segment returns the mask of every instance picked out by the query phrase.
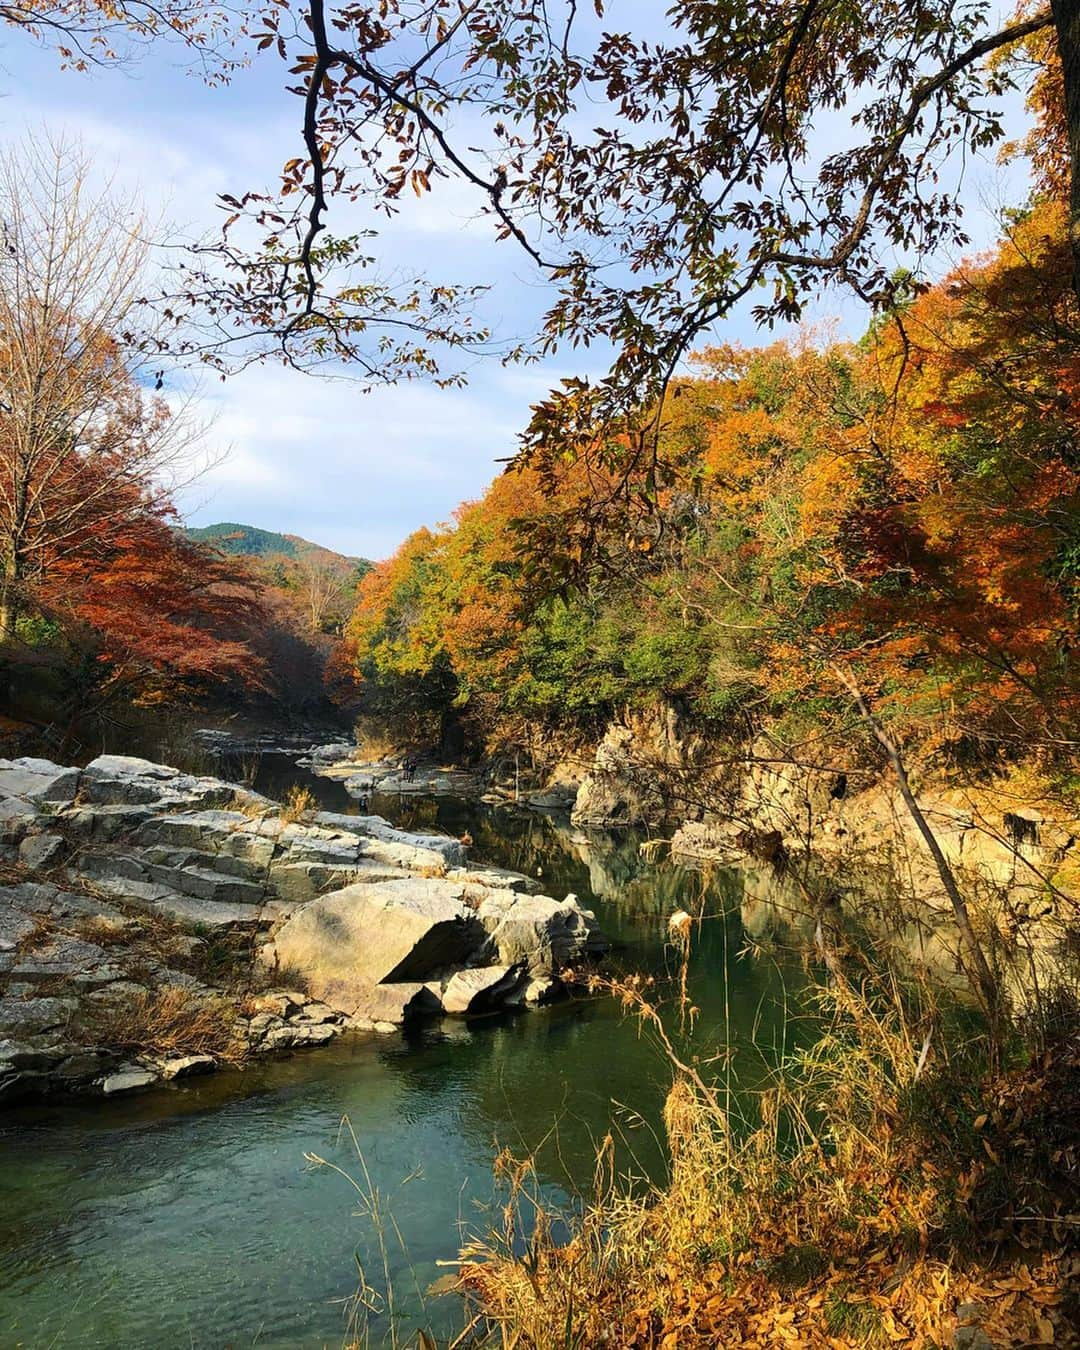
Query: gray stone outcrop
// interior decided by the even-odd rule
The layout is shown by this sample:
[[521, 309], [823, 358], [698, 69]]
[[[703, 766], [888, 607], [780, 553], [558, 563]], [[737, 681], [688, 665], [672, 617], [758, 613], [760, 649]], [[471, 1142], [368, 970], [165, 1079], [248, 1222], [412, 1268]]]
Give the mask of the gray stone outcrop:
[[[85, 1091], [114, 1096], [182, 1080], [252, 1054], [316, 1047], [349, 1030], [387, 1031], [421, 1014], [471, 1015], [564, 990], [562, 971], [596, 957], [605, 946], [592, 917], [575, 903], [533, 894], [537, 883], [513, 873], [470, 865], [461, 840], [398, 830], [379, 817], [314, 812], [295, 818], [268, 799], [235, 784], [126, 756], [101, 756], [81, 770], [38, 759], [0, 760], [0, 939], [0, 1100], [53, 1092]], [[162, 1000], [190, 1008], [205, 1040], [207, 1018], [228, 1028], [211, 1049], [168, 1041], [168, 1054], [155, 1053], [153, 1031], [135, 1033]], [[213, 952], [240, 953], [241, 967], [221, 976]], [[275, 986], [253, 998], [250, 989]]]

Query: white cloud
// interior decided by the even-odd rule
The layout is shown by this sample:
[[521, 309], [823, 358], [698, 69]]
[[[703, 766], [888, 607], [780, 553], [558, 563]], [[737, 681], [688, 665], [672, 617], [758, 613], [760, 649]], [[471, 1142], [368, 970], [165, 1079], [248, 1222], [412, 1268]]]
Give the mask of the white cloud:
[[484, 391], [438, 390], [418, 385], [390, 387], [365, 394], [354, 383], [316, 380], [286, 369], [256, 367], [207, 391], [204, 400], [215, 418], [208, 443], [227, 451], [227, 457], [184, 493], [180, 505], [193, 524], [227, 519], [303, 535], [347, 553], [384, 557], [415, 527], [445, 520], [460, 500], [480, 494], [499, 468], [495, 461], [513, 450], [518, 401], [489, 380]]

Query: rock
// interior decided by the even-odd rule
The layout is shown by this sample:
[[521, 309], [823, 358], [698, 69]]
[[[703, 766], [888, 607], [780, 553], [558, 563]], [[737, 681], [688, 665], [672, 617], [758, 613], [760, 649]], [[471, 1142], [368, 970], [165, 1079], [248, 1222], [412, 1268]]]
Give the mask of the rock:
[[161, 1077], [168, 1081], [179, 1078], [211, 1073], [216, 1069], [216, 1063], [212, 1056], [201, 1054], [193, 1054], [184, 1056], [171, 1057], [161, 1061]]
[[134, 843], [141, 848], [156, 846], [193, 849], [207, 853], [225, 852], [236, 857], [243, 857], [265, 866], [273, 855], [278, 827], [272, 833], [266, 822], [253, 821], [241, 812], [220, 809], [180, 812], [171, 810], [148, 817], [135, 834]]
[[302, 972], [313, 995], [346, 1012], [355, 1011], [352, 990], [378, 984], [424, 979], [435, 970], [464, 961], [483, 942], [484, 932], [473, 913], [461, 902], [462, 886], [440, 880], [413, 877], [376, 884], [355, 884], [316, 899], [283, 923], [273, 940], [279, 967]]
[[106, 985], [122, 978], [124, 972], [100, 946], [65, 934], [49, 938], [23, 955], [11, 969], [11, 978], [30, 983], [60, 980], [73, 988], [90, 988]]
[[101, 1075], [104, 1069], [108, 1067], [112, 1057], [108, 1051], [88, 1048], [76, 1051], [64, 1057], [55, 1067], [53, 1071], [59, 1078], [67, 1080], [67, 1085], [88, 1083]]
[[542, 886], [535, 879], [501, 868], [469, 864], [465, 867], [452, 868], [446, 875], [448, 880], [461, 881], [472, 887], [536, 894], [542, 891]]
[[62, 767], [47, 760], [25, 757], [14, 760], [0, 760], [0, 798], [21, 798], [30, 803], [69, 803], [74, 799], [80, 782], [80, 771], [76, 768]]
[[166, 886], [155, 883], [105, 877], [97, 881], [101, 888], [132, 906], [148, 912], [163, 914], [178, 924], [189, 929], [246, 927], [266, 922], [263, 906], [227, 903], [204, 900], [176, 892]]
[[530, 793], [525, 800], [529, 807], [537, 811], [561, 813], [570, 812], [576, 803], [577, 792], [570, 789], [559, 788], [540, 792]]
[[30, 912], [15, 904], [4, 891], [0, 891], [0, 953], [14, 953], [19, 945], [32, 934], [37, 926], [37, 921]]
[[27, 836], [23, 839], [19, 847], [19, 860], [32, 870], [43, 870], [59, 862], [63, 854], [65, 841], [61, 835], [46, 833]]
[[[377, 816], [352, 817], [323, 812], [303, 821], [286, 821], [276, 804], [220, 779], [196, 777], [131, 756], [101, 756], [81, 772], [42, 760], [0, 761], [0, 856], [42, 871], [63, 864], [65, 883], [35, 881], [0, 887], [0, 1098], [93, 1086], [109, 1096], [215, 1068], [212, 1056], [180, 1055], [124, 1063], [117, 1047], [80, 1045], [69, 1029], [105, 1028], [132, 1000], [168, 985], [212, 996], [192, 960], [219, 933], [237, 930], [267, 964], [302, 975], [311, 993], [280, 987], [246, 1004], [227, 990], [252, 1049], [284, 1051], [327, 1043], [347, 1028], [388, 1033], [420, 1013], [471, 1014], [525, 998], [528, 962], [535, 974], [527, 989], [558, 985], [535, 977], [598, 947], [590, 917], [575, 904], [532, 895], [537, 883], [498, 868], [468, 866], [463, 842], [444, 835], [399, 831]], [[456, 790], [454, 773], [431, 768], [411, 790]], [[170, 924], [148, 924], [133, 912], [163, 916]]]
[[38, 808], [21, 798], [13, 797], [0, 797], [0, 843], [18, 844], [29, 830], [39, 819]]
[[305, 1004], [300, 1015], [302, 1022], [313, 1024], [340, 1024], [343, 1020], [342, 1011], [336, 1010], [321, 1002], [313, 1001]]
[[591, 912], [583, 910], [572, 899], [560, 903], [547, 896], [530, 896], [507, 892], [495, 892], [485, 897], [477, 911], [477, 916], [491, 937], [491, 942], [502, 965], [522, 965], [533, 971], [556, 973], [565, 966], [597, 956], [608, 948]]
[[965, 1302], [957, 1305], [955, 1313], [958, 1322], [962, 1324], [978, 1323], [984, 1320], [988, 1311], [986, 1304], [975, 1302]]
[[108, 842], [124, 836], [150, 818], [153, 814], [150, 806], [115, 805], [111, 806], [73, 806], [64, 811], [63, 820], [69, 831], [96, 842]]
[[101, 1079], [100, 1084], [102, 1093], [107, 1096], [119, 1095], [144, 1090], [158, 1081], [159, 1075], [154, 1071], [138, 1066], [123, 1066], [120, 1070]]
[[561, 982], [551, 977], [540, 976], [530, 979], [524, 989], [523, 996], [524, 1002], [531, 1006], [542, 1006], [557, 1000], [564, 992], [564, 987]]
[[313, 817], [316, 824], [329, 826], [339, 830], [386, 843], [400, 845], [406, 849], [419, 850], [436, 854], [447, 866], [462, 866], [466, 860], [465, 848], [461, 841], [448, 836], [420, 834], [397, 830], [379, 816], [349, 816], [335, 813], [319, 812]]
[[341, 989], [338, 1002], [328, 997], [328, 1003], [351, 1017], [361, 1017], [374, 1022], [388, 1022], [397, 1026], [414, 1017], [435, 1015], [442, 1009], [441, 1001], [429, 986], [415, 982], [399, 982], [385, 984], [367, 985], [355, 983]]
[[264, 1014], [285, 1019], [299, 1013], [308, 1001], [306, 995], [285, 991], [271, 991], [251, 999], [250, 1005], [256, 1016]]
[[329, 1025], [313, 1025], [307, 1026], [292, 1024], [286, 1024], [267, 1031], [264, 1044], [272, 1049], [288, 1049], [325, 1044], [334, 1038], [338, 1029]]
[[624, 826], [659, 823], [665, 815], [666, 805], [659, 781], [659, 773], [647, 761], [652, 758], [649, 745], [645, 743], [641, 727], [613, 723], [607, 730], [597, 749], [593, 765], [581, 784], [576, 796], [571, 818], [575, 825], [590, 824], [609, 826]]
[[150, 865], [147, 870], [151, 880], [187, 895], [216, 904], [238, 905], [260, 907], [264, 899], [264, 886], [212, 870], [196, 867], [173, 868]]
[[502, 966], [490, 966], [463, 970], [453, 974], [443, 990], [441, 1000], [445, 1013], [459, 1015], [487, 1011], [501, 1005], [521, 981], [522, 975], [520, 968]]
[[65, 1029], [78, 1008], [78, 1000], [70, 997], [46, 997], [23, 999], [9, 996], [0, 999], [0, 1038], [10, 1036], [14, 1039]]
[[408, 873], [401, 868], [363, 861], [345, 866], [335, 866], [314, 862], [296, 862], [274, 863], [269, 872], [269, 885], [275, 896], [287, 906], [295, 907], [331, 890], [339, 889], [358, 882], [371, 883], [406, 877]]
[[295, 762], [301, 767], [321, 768], [344, 762], [351, 762], [351, 757], [356, 754], [357, 746], [350, 742], [332, 742], [310, 748], [305, 756]]

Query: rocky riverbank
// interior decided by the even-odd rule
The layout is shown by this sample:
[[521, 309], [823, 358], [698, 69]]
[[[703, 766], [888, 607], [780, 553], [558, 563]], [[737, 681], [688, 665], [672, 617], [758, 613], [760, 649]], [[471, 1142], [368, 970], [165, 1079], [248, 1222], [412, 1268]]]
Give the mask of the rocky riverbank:
[[572, 896], [555, 900], [522, 875], [470, 864], [459, 839], [397, 831], [381, 818], [285, 808], [242, 786], [129, 757], [102, 756], [80, 770], [39, 759], [0, 760], [0, 1099], [69, 1092], [111, 1095], [244, 1061], [248, 1056], [321, 1045], [342, 1034], [387, 1031], [420, 1014], [460, 1016], [559, 997], [607, 946], [592, 917]]

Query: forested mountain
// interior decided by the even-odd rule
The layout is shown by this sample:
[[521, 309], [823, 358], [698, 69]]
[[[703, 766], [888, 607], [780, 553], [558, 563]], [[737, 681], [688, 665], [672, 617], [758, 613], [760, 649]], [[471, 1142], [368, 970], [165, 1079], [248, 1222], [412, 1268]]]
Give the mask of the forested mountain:
[[220, 522], [204, 526], [188, 527], [184, 531], [189, 540], [210, 545], [226, 554], [259, 557], [275, 554], [294, 559], [314, 553], [325, 554], [365, 571], [372, 565], [366, 559], [344, 555], [296, 535], [279, 533], [254, 526], [232, 522]]

